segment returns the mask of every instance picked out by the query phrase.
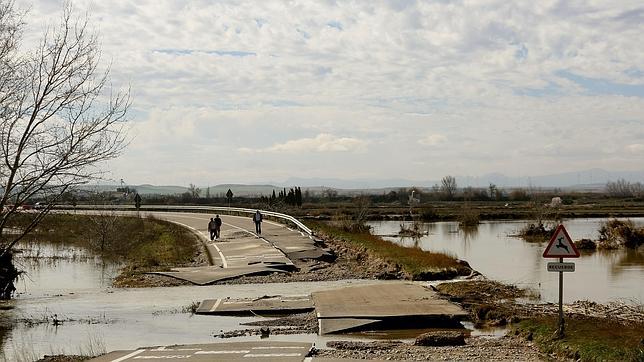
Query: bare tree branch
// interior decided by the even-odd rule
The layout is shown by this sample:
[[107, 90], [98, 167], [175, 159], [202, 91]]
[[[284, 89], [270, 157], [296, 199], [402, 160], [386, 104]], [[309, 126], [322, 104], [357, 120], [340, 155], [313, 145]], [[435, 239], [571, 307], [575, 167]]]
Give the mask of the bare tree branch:
[[77, 20], [68, 4], [63, 11], [60, 24], [55, 29], [48, 29], [34, 55], [26, 56], [19, 52], [20, 30], [23, 26], [20, 14], [16, 12], [13, 0], [0, 0], [0, 233], [22, 204], [35, 197], [48, 197], [51, 201], [46, 208], [34, 213], [31, 224], [19, 235], [9, 240], [0, 241], [0, 256], [4, 255], [27, 233], [33, 229], [61, 195], [75, 186], [84, 184], [103, 175], [100, 163], [118, 156], [126, 145], [125, 128], [127, 112], [130, 105], [129, 90], [105, 95], [110, 71], [100, 71], [100, 51], [96, 35], [89, 30], [87, 18]]

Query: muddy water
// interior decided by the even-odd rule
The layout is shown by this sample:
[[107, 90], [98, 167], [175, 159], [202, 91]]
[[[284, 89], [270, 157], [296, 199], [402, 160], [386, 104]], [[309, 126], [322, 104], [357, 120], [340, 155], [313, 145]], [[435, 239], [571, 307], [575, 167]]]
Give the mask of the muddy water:
[[16, 285], [18, 296], [22, 298], [29, 298], [58, 295], [83, 291], [103, 289], [111, 285], [111, 281], [117, 274], [122, 265], [111, 262], [105, 262], [98, 256], [78, 247], [65, 245], [44, 243], [23, 243], [18, 246], [19, 253], [16, 254], [16, 262], [19, 269], [25, 271]]
[[[425, 223], [429, 235], [418, 239], [394, 237], [385, 238], [408, 247], [416, 246], [426, 250], [445, 252], [467, 261], [475, 269], [489, 278], [521, 286], [533, 288], [539, 292], [543, 301], [555, 303], [558, 299], [558, 273], [547, 272], [546, 267], [547, 262], [556, 260], [546, 260], [541, 256], [547, 243], [528, 243], [514, 236], [526, 223], [525, 221], [489, 221], [481, 223], [478, 228], [470, 233], [460, 230], [456, 222]], [[644, 247], [637, 250], [626, 250], [583, 252], [581, 258], [568, 260], [576, 263], [576, 271], [564, 274], [564, 301], [569, 302], [580, 300], [590, 300], [598, 302], [607, 302], [617, 300], [644, 304]], [[576, 240], [583, 238], [597, 239], [598, 235], [597, 231], [604, 219], [574, 219], [563, 222], [571, 237]], [[385, 221], [371, 223], [374, 234], [387, 235], [396, 234], [400, 229], [400, 222]], [[634, 218], [633, 221], [639, 226], [644, 226], [644, 218]]]
[[[166, 288], [122, 289], [110, 287], [113, 278], [117, 275], [120, 264], [104, 263], [99, 259], [81, 250], [70, 247], [50, 245], [36, 247], [25, 246], [18, 257], [18, 262], [27, 275], [18, 285], [19, 294], [11, 303], [14, 308], [8, 311], [0, 311], [0, 316], [24, 321], [16, 323], [0, 342], [0, 361], [36, 360], [45, 354], [91, 354], [95, 352], [137, 348], [141, 346], [221, 342], [214, 335], [231, 330], [251, 328], [239, 324], [260, 319], [256, 317], [229, 317], [192, 315], [184, 310], [192, 303], [205, 299], [226, 298], [255, 298], [267, 295], [308, 295], [313, 291], [339, 288], [345, 286], [378, 283], [377, 281], [357, 280], [305, 283], [246, 285], [191, 286]], [[293, 340], [314, 342], [322, 347], [329, 338], [310, 335], [271, 336], [271, 340]], [[63, 322], [55, 327], [50, 320], [54, 314]], [[225, 340], [258, 340], [258, 335]]]
[[[221, 332], [248, 328], [239, 324], [259, 318], [199, 316], [182, 311], [193, 302], [216, 298], [254, 298], [266, 295], [309, 295], [312, 291], [383, 282], [362, 280], [303, 283], [131, 289], [111, 289], [112, 279], [117, 275], [120, 265], [106, 262], [78, 248], [42, 244], [38, 246], [25, 245], [17, 260], [27, 275], [18, 285], [18, 296], [12, 303], [14, 310], [0, 311], [0, 317], [28, 320], [17, 324], [0, 339], [0, 361], [33, 360], [45, 355], [62, 353], [80, 354], [157, 345], [218, 342], [223, 340], [213, 337]], [[521, 222], [485, 222], [473, 233], [464, 234], [455, 223], [426, 224], [431, 235], [417, 240], [390, 238], [407, 246], [419, 246], [425, 249], [446, 251], [470, 262], [473, 267], [491, 278], [535, 288], [540, 291], [544, 301], [554, 301], [556, 297], [556, 273], [547, 273], [541, 254], [544, 244], [530, 244], [509, 236], [525, 224]], [[641, 252], [616, 251], [583, 255], [577, 262], [577, 272], [566, 274], [566, 299], [570, 301], [580, 299], [603, 301], [618, 299], [633, 299], [643, 301], [644, 257]], [[573, 238], [594, 237], [601, 220], [573, 220], [565, 224]], [[310, 341], [321, 347], [330, 339], [342, 339], [338, 337], [324, 337], [309, 335], [270, 336], [274, 340]], [[399, 231], [399, 222], [373, 224], [377, 233], [390, 234]], [[359, 334], [348, 338], [374, 339], [384, 337], [377, 334]], [[505, 330], [475, 331], [471, 334], [502, 335]], [[51, 318], [55, 314], [63, 323], [57, 326], [52, 325]], [[257, 335], [226, 340], [258, 340]], [[638, 219], [637, 223], [644, 224], [644, 219]]]

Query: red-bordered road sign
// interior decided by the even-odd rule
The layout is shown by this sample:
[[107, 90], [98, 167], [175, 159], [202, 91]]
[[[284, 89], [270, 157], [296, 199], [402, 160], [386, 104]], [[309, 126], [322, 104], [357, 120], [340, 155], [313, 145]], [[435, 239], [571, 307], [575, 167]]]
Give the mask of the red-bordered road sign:
[[576, 258], [580, 256], [579, 252], [575, 246], [571, 238], [563, 225], [559, 225], [553, 235], [548, 245], [543, 253], [543, 258]]

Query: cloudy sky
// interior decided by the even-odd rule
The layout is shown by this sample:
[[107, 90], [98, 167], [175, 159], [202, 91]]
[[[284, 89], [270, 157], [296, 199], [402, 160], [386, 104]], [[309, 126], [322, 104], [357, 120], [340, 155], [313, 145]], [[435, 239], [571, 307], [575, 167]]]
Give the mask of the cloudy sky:
[[[91, 24], [100, 34], [104, 61], [111, 64], [113, 86], [132, 86], [131, 145], [119, 160], [110, 163], [111, 177], [132, 183], [215, 185], [230, 182], [282, 181], [290, 177], [306, 177], [434, 180], [448, 174], [477, 176], [494, 171], [517, 177], [598, 168], [623, 171], [644, 170], [644, 4], [640, 1], [494, 1], [255, 1], [77, 0], [72, 2], [77, 12], [89, 14]], [[62, 0], [18, 0], [20, 6], [28, 9], [26, 43], [59, 20]]]

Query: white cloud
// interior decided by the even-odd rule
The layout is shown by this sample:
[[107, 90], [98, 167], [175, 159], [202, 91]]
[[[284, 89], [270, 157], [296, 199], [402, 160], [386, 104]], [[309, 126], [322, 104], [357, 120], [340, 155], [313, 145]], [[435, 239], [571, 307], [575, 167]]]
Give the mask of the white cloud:
[[350, 137], [339, 137], [329, 134], [320, 134], [313, 138], [305, 138], [290, 140], [284, 143], [276, 144], [264, 149], [255, 149], [244, 147], [238, 149], [239, 152], [246, 154], [262, 152], [285, 153], [315, 152], [319, 153], [340, 152], [363, 152], [367, 149], [368, 142], [358, 139]]
[[418, 141], [421, 145], [428, 146], [436, 146], [444, 143], [447, 141], [447, 137], [441, 134], [429, 134], [423, 138]]
[[644, 154], [644, 144], [631, 144], [627, 146], [626, 147], [627, 151], [633, 154]]
[[[75, 0], [74, 5], [80, 14], [89, 11], [91, 23], [100, 29], [103, 58], [111, 62], [113, 85], [132, 85], [136, 140], [113, 167], [116, 174], [127, 174], [132, 182], [176, 183], [251, 182], [290, 177], [313, 163], [317, 168], [308, 171], [345, 179], [359, 173], [387, 179], [392, 172], [416, 179], [438, 179], [446, 174], [501, 172], [521, 175], [547, 173], [552, 169], [568, 169], [573, 158], [575, 167], [641, 169], [641, 127], [644, 122], [644, 97], [590, 91], [579, 82], [561, 76], [561, 71], [611, 83], [643, 87], [644, 79], [641, 16], [644, 6], [637, 0], [619, 1], [600, 0], [573, 6], [568, 2], [538, 2], [492, 0], [481, 2], [420, 1], [416, 2], [367, 1], [361, 2], [326, 1], [293, 3], [277, 0], [255, 1], [251, 0], [178, 2], [169, 0], [113, 1]], [[25, 47], [35, 46], [44, 25], [53, 22], [56, 5], [62, 9], [62, 0], [34, 0], [26, 17]], [[213, 155], [218, 157], [217, 167], [204, 168]], [[414, 168], [414, 162], [432, 163], [432, 168]], [[272, 162], [258, 162], [260, 152]], [[169, 164], [178, 172], [163, 172]], [[434, 146], [440, 146], [440, 152], [430, 152]]]

